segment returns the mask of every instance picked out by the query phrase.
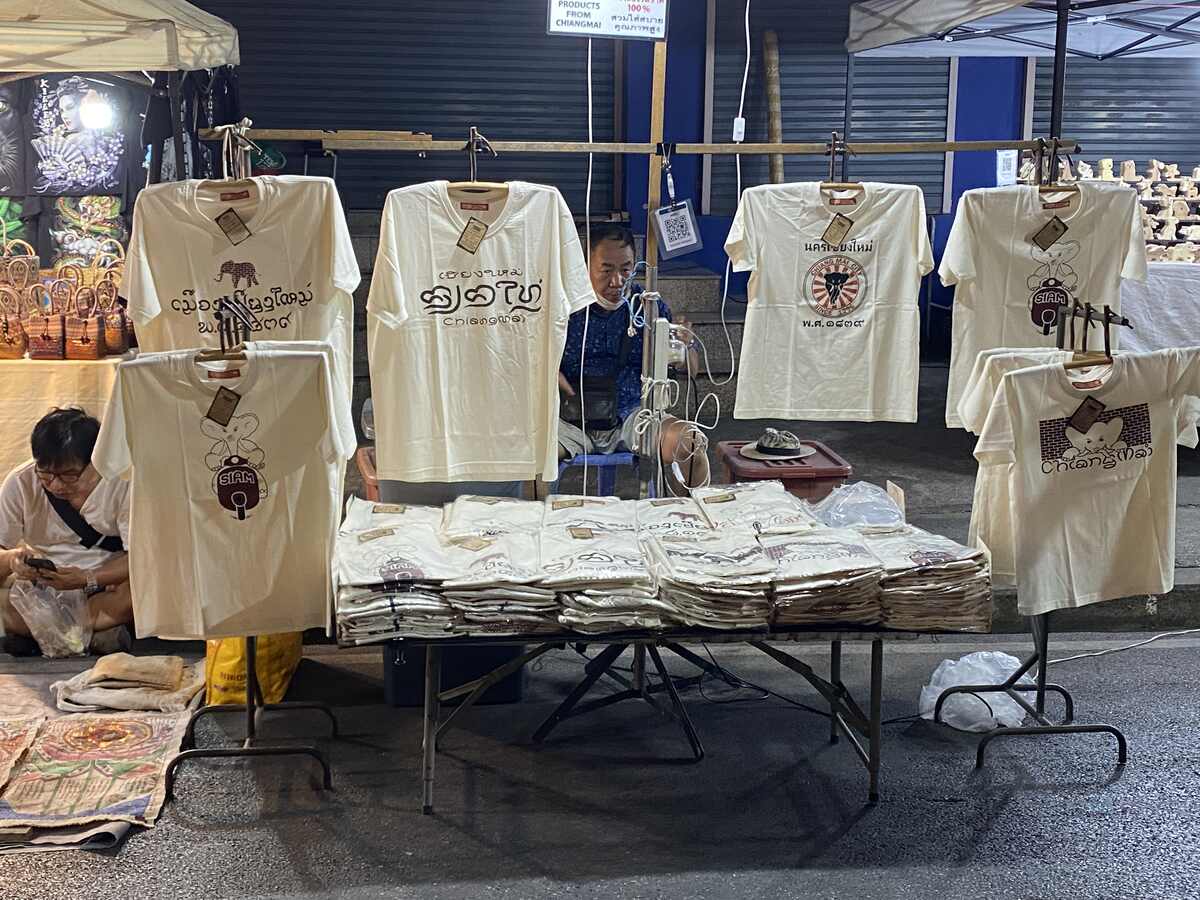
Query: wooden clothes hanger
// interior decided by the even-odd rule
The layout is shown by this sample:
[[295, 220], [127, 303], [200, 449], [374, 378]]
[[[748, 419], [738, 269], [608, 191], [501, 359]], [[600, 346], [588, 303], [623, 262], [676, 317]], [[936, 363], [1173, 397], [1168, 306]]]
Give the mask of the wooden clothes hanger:
[[846, 145], [836, 130], [832, 135], [829, 147], [829, 175], [828, 180], [821, 182], [818, 188], [822, 191], [855, 191], [863, 194], [864, 188], [860, 182], [842, 181], [835, 181], [838, 154], [843, 156], [843, 178], [845, 174], [845, 165]]
[[[1097, 311], [1089, 302], [1082, 307], [1085, 311], [1085, 320], [1082, 344], [1082, 348], [1074, 353], [1072, 359], [1063, 363], [1063, 368], [1068, 371], [1112, 363], [1114, 359], [1111, 349], [1110, 326], [1114, 324], [1132, 328], [1128, 320], [1114, 313], [1108, 305], [1103, 306], [1103, 319], [1104, 351], [1087, 351], [1088, 330]], [[1079, 301], [1075, 301], [1075, 307], [1072, 311], [1072, 338], [1074, 317], [1078, 314]]]

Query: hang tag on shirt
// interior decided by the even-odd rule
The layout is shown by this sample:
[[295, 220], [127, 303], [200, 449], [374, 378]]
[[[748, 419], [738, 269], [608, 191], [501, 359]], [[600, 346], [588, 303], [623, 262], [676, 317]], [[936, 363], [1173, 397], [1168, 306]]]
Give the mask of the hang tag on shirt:
[[476, 254], [487, 231], [487, 224], [472, 216], [468, 220], [457, 241], [457, 246], [471, 254]]
[[574, 499], [557, 500], [552, 503], [552, 510], [556, 511], [558, 510], [572, 508], [580, 508], [584, 506], [584, 500], [581, 498], [572, 498]]
[[682, 498], [664, 498], [660, 499], [654, 499], [650, 501], [650, 506], [657, 507], [679, 505], [685, 502]]
[[392, 504], [376, 503], [372, 509], [372, 514], [382, 515], [389, 514], [401, 514], [406, 511], [407, 506], [403, 504]]
[[595, 536], [592, 529], [584, 527], [572, 527], [568, 529], [572, 537], [576, 539], [586, 540], [593, 539]]
[[730, 491], [723, 493], [705, 497], [703, 502], [707, 504], [715, 504], [731, 502], [736, 499], [736, 495]]
[[822, 236], [822, 241], [833, 246], [842, 246], [854, 224], [852, 219], [841, 213], [837, 212]]
[[495, 505], [503, 502], [502, 498], [489, 496], [472, 496], [468, 498], [470, 502], [478, 503], [486, 505]]
[[493, 541], [477, 536], [472, 535], [452, 541], [453, 544], [474, 552], [479, 551], [491, 546]]
[[241, 399], [241, 395], [224, 387], [220, 387], [207, 412], [206, 417], [223, 427], [227, 426], [232, 418]]
[[1047, 250], [1061, 239], [1068, 230], [1068, 226], [1056, 215], [1031, 238], [1032, 242], [1043, 251]]
[[885, 487], [888, 495], [899, 508], [902, 513], [906, 513], [906, 502], [904, 490], [897, 484], [890, 480], [885, 481]]
[[395, 534], [395, 529], [390, 527], [385, 527], [364, 532], [358, 535], [358, 539], [359, 543], [367, 543], [385, 537], [390, 536]]
[[216, 217], [215, 221], [230, 242], [236, 246], [249, 238], [252, 234], [238, 213], [233, 208], [229, 208]]
[[1077, 409], [1070, 417], [1068, 421], [1070, 426], [1078, 432], [1086, 434], [1096, 421], [1105, 408], [1105, 404], [1093, 397], [1086, 397]]

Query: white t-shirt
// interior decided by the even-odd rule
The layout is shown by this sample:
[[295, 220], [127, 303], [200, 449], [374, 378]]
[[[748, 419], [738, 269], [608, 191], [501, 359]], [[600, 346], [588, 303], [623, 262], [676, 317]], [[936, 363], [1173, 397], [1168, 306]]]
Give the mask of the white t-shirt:
[[[1019, 612], [1030, 615], [1122, 597], [1163, 593], [1173, 588], [1176, 502], [1176, 440], [1181, 399], [1200, 392], [1200, 347], [1119, 356], [1103, 371], [1069, 372], [1060, 365], [1024, 369], [1005, 376], [974, 454], [982, 465], [1013, 463], [1011, 510], [1014, 523]], [[1094, 423], [1081, 432], [1068, 422], [1087, 396], [1105, 404]]]
[[[1078, 193], [1040, 194], [1036, 186], [1024, 185], [971, 190], [962, 195], [938, 274], [945, 285], [956, 285], [946, 420], [948, 427], [962, 427], [957, 406], [979, 352], [994, 348], [1053, 347], [1055, 340], [1056, 306], [1077, 299], [1100, 310], [1106, 305], [1119, 312], [1121, 277], [1141, 281], [1146, 277], [1145, 245], [1136, 192], [1123, 185], [1081, 181]], [[1056, 215], [1068, 228], [1061, 239], [1043, 251], [1032, 240]], [[1043, 323], [1051, 324], [1050, 335], [1043, 335]]]
[[[327, 177], [259, 176], [239, 182], [190, 180], [148, 186], [138, 195], [122, 288], [143, 351], [166, 351], [219, 346], [215, 315], [217, 301], [224, 296], [242, 300], [263, 325], [251, 335], [261, 341], [326, 341], [334, 347], [336, 396], [352, 397], [353, 365], [353, 294], [361, 277], [335, 183]], [[240, 217], [250, 235], [234, 234], [232, 243], [215, 219], [231, 208]]]
[[[11, 471], [0, 486], [0, 548], [13, 549], [23, 541], [60, 567], [74, 567], [90, 570], [105, 564], [115, 555], [98, 547], [89, 549], [82, 546], [80, 539], [62, 520], [49, 502], [36, 474], [36, 465], [32, 460]], [[119, 479], [102, 478], [79, 510], [82, 517], [103, 536], [118, 536], [127, 546], [129, 539], [129, 484]]]
[[[780, 418], [813, 420], [916, 421], [919, 366], [919, 313], [917, 301], [921, 278], [933, 268], [922, 192], [915, 186], [865, 182], [861, 191], [824, 192], [817, 183], [754, 186], [744, 192], [725, 247], [735, 271], [751, 271], [734, 418]], [[822, 239], [837, 214], [854, 222], [840, 247]]]
[[[127, 477], [133, 482], [130, 539], [131, 582], [139, 637], [206, 638], [291, 631], [327, 625], [331, 589], [330, 562], [339, 509], [332, 483], [336, 473], [335, 461], [351, 455], [334, 424], [332, 386], [326, 354], [312, 351], [247, 351], [245, 363], [214, 365], [238, 376], [214, 378], [188, 351], [144, 355], [120, 366], [113, 399], [93, 456], [93, 465], [107, 478]], [[241, 395], [225, 426], [207, 416], [221, 387]]]
[[[452, 194], [445, 181], [398, 189], [388, 194], [368, 306], [368, 334], [379, 478], [407, 481], [500, 481], [557, 478], [558, 373], [569, 315], [595, 299], [573, 219], [557, 188], [511, 181], [506, 192]], [[470, 218], [486, 224], [486, 233], [473, 253], [459, 245]]]

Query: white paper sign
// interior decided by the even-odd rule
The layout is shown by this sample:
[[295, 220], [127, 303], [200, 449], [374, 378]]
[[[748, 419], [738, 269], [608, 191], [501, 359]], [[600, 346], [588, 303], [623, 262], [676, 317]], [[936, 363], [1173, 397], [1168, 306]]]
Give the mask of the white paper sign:
[[548, 0], [548, 33], [584, 37], [651, 40], [665, 40], [668, 0]]
[[1016, 184], [1018, 171], [1018, 150], [1002, 150], [996, 151], [996, 186], [1008, 186]]

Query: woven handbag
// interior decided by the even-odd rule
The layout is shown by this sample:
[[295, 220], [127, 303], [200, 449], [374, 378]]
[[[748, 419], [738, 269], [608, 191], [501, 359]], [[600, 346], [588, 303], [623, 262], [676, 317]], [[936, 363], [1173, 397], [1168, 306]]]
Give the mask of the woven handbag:
[[99, 301], [95, 290], [87, 285], [74, 290], [72, 300], [72, 309], [65, 319], [65, 359], [92, 361], [102, 359], [106, 354], [106, 328], [105, 317], [99, 310]]
[[118, 297], [119, 288], [113, 277], [107, 277], [99, 282], [95, 289], [99, 310], [104, 320], [104, 332], [107, 355], [122, 355], [128, 351], [130, 344], [130, 322], [124, 309], [120, 304]]
[[61, 360], [65, 358], [64, 314], [60, 311], [65, 308], [64, 292], [68, 298], [72, 290], [68, 282], [56, 281], [48, 288], [40, 283], [29, 286], [26, 291], [28, 311], [24, 324], [30, 359]]
[[0, 283], [22, 289], [35, 280], [39, 271], [40, 261], [36, 250], [28, 242], [18, 239], [9, 240], [7, 234], [7, 221], [0, 218]]
[[0, 285], [0, 359], [23, 359], [27, 349], [27, 341], [21, 317], [22, 294], [9, 285]]

